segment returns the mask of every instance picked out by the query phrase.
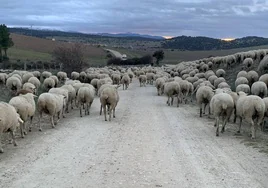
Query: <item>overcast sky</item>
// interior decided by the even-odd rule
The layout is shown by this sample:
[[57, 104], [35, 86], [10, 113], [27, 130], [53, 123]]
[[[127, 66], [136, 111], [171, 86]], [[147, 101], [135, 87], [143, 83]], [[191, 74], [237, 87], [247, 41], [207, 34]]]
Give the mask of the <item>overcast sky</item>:
[[147, 34], [165, 36], [177, 36], [181, 35], [194, 36], [205, 36], [219, 38], [234, 38], [248, 36], [259, 36], [268, 37], [268, 0], [131, 0], [41, 0], [6, 0], [0, 4], [0, 22], [11, 27], [17, 26], [22, 27], [28, 27], [32, 24], [34, 28], [45, 28], [62, 30], [67, 31], [75, 31], [89, 33], [100, 33], [105, 32], [114, 33], [133, 32], [143, 34]]

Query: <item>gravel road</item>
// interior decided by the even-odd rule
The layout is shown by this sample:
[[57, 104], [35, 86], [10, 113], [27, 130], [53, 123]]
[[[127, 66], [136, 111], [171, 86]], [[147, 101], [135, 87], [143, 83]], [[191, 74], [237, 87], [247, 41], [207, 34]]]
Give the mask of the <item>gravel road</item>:
[[259, 151], [266, 146], [257, 141], [251, 141], [248, 137], [246, 128], [240, 137], [234, 134], [237, 125], [228, 125], [225, 133], [216, 138], [212, 119], [198, 117], [199, 111], [195, 105], [182, 105], [178, 108], [174, 106], [170, 107], [166, 105], [166, 96], [156, 96], [156, 90], [154, 86], [140, 87], [136, 78], [128, 90], [124, 91], [120, 88], [120, 99], [116, 113], [116, 118], [109, 122], [105, 122], [103, 116], [99, 116], [99, 99], [96, 98], [91, 109], [91, 115], [80, 118], [78, 109], [73, 110], [65, 119], [61, 120], [56, 128], [52, 130], [48, 122], [44, 127], [43, 132], [38, 132], [37, 128], [23, 139], [18, 139], [18, 146], [14, 147], [8, 144], [4, 147], [5, 153], [0, 155], [0, 187], [37, 188], [63, 187], [68, 188], [74, 187], [83, 188], [87, 187], [98, 188], [136, 188], [143, 187], [192, 188], [196, 187], [209, 188], [233, 187], [238, 188], [251, 188], [268, 187], [268, 158], [267, 153]]

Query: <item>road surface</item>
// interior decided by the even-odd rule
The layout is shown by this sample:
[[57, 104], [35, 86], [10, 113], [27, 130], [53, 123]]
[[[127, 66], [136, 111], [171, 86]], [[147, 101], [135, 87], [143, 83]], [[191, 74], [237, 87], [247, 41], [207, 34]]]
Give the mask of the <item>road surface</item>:
[[[90, 116], [79, 118], [79, 111], [75, 109], [53, 129], [46, 123], [42, 132], [38, 132], [37, 128], [23, 139], [18, 139], [18, 146], [14, 147], [8, 144], [4, 147], [5, 153], [0, 155], [0, 187], [39, 188], [61, 187], [68, 188], [74, 187], [83, 188], [87, 187], [98, 188], [136, 188], [143, 187], [192, 188], [196, 187], [209, 188], [233, 187], [246, 188], [253, 187], [257, 188], [268, 187], [268, 157], [266, 153], [260, 152], [261, 148], [258, 141], [247, 140], [245, 127], [242, 136], [234, 136], [235, 125], [227, 125], [227, 131], [219, 137], [215, 137], [215, 129], [213, 125], [213, 120], [206, 117], [198, 118], [199, 111], [195, 105], [182, 105], [178, 108], [166, 106], [166, 97], [156, 95], [156, 89], [152, 86], [140, 87], [136, 79], [125, 92], [120, 88], [120, 101], [116, 110], [116, 118], [109, 122], [105, 122], [103, 116], [99, 116], [99, 98], [94, 100]], [[45, 122], [49, 122], [48, 117]]]

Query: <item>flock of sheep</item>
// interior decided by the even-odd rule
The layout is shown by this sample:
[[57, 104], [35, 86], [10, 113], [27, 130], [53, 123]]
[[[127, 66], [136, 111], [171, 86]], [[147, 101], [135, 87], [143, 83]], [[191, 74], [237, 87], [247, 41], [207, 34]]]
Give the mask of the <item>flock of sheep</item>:
[[[220, 118], [224, 119], [221, 132], [224, 132], [225, 126], [233, 113], [235, 123], [237, 116], [240, 121], [238, 133], [241, 129], [242, 118], [251, 124], [251, 136], [254, 140], [256, 136], [256, 130], [263, 122], [264, 117], [268, 115], [268, 101], [267, 94], [268, 74], [263, 74], [268, 68], [268, 50], [255, 50], [222, 57], [211, 57], [189, 62], [182, 62], [175, 66], [149, 67], [151, 66], [137, 67], [119, 67], [89, 68], [81, 72], [72, 72], [69, 79], [65, 72], [59, 72], [55, 75], [47, 71], [41, 73], [38, 71], [31, 72], [23, 71], [14, 71], [8, 74], [4, 73], [0, 73], [0, 82], [8, 88], [14, 97], [8, 103], [0, 102], [0, 140], [3, 133], [10, 132], [13, 144], [16, 145], [15, 136], [16, 127], [20, 127], [21, 136], [24, 137], [32, 128], [32, 121], [35, 114], [38, 115], [39, 130], [42, 131], [41, 120], [43, 113], [48, 114], [50, 118], [53, 129], [58, 121], [74, 108], [75, 106], [80, 109], [80, 116], [83, 116], [82, 109], [84, 108], [85, 115], [89, 115], [92, 103], [97, 96], [100, 101], [100, 116], [104, 110], [105, 121], [107, 121], [107, 110], [109, 117], [109, 121], [111, 121], [111, 116], [115, 117], [115, 109], [119, 101], [119, 95], [117, 90], [122, 84], [123, 90], [128, 89], [129, 85], [136, 76], [140, 83], [140, 87], [144, 87], [148, 84], [155, 85], [158, 95], [167, 95], [167, 105], [173, 105], [175, 96], [178, 105], [183, 102], [186, 103], [193, 102], [194, 97], [200, 110], [200, 118], [205, 112], [206, 105], [209, 107], [209, 113], [212, 112], [215, 118], [216, 136], [219, 136], [219, 126]], [[236, 64], [243, 64], [243, 69], [237, 75], [234, 92], [230, 86], [225, 79], [226, 73], [223, 67], [229, 69]], [[254, 66], [258, 65], [258, 71], [252, 70]], [[0, 154], [3, 150], [0, 141]], [[30, 120], [28, 127], [25, 123]], [[39, 93], [42, 87], [43, 92]]]

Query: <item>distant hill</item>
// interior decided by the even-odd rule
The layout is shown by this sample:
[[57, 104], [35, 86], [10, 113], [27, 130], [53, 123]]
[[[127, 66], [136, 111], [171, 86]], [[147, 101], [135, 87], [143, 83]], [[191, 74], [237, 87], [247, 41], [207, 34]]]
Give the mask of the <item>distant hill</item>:
[[176, 49], [193, 51], [200, 50], [219, 50], [230, 49], [241, 48], [257, 46], [266, 45], [268, 44], [268, 38], [259, 37], [255, 36], [250, 36], [242, 38], [240, 38], [230, 41], [224, 41], [220, 39], [211, 38], [207, 37], [202, 37], [180, 36], [174, 38], [165, 40], [162, 44], [161, 46], [164, 48], [171, 49]]
[[134, 38], [132, 37], [137, 37], [152, 39], [160, 40], [164, 40], [165, 38], [161, 36], [145, 35], [135, 33], [131, 33], [129, 32], [127, 33], [120, 33], [116, 34], [106, 33], [97, 33], [97, 35], [112, 37], [129, 37]]

